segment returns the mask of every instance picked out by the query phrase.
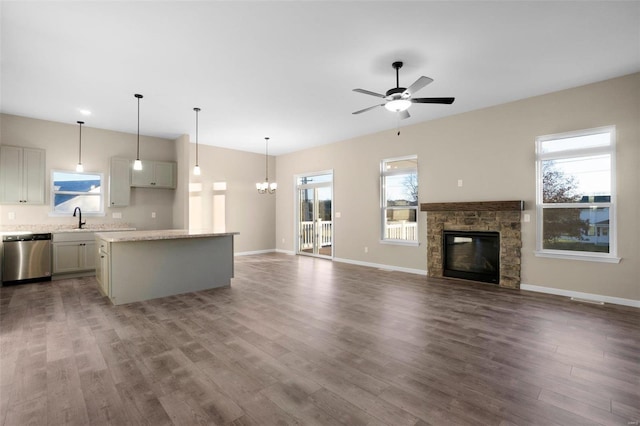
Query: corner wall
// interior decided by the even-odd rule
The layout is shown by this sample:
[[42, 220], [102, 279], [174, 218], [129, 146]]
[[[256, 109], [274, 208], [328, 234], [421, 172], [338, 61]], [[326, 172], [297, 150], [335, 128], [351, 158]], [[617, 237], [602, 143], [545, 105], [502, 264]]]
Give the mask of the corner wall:
[[[259, 154], [199, 144], [199, 165], [201, 169], [201, 176], [193, 175], [192, 170], [195, 163], [195, 144], [190, 142], [188, 164], [179, 164], [188, 176], [190, 185], [202, 188], [186, 195], [192, 202], [187, 214], [187, 222], [190, 218], [197, 218], [198, 225], [192, 223], [187, 226], [191, 228], [198, 227], [208, 230], [214, 230], [215, 213], [213, 195], [224, 195], [224, 213], [227, 232], [240, 232], [234, 239], [234, 253], [248, 253], [273, 251], [275, 247], [275, 212], [276, 198], [280, 196], [280, 189], [274, 194], [258, 194], [255, 184], [264, 180], [265, 166], [265, 156]], [[225, 182], [227, 189], [223, 191], [213, 191], [213, 182]], [[275, 158], [269, 156], [269, 171], [275, 170]], [[271, 172], [270, 180], [277, 181]]]

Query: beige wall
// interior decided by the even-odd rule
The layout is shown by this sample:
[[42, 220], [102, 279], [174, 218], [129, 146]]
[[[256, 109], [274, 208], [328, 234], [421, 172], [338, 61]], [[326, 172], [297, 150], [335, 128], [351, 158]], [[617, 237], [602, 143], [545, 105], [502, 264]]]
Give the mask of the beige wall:
[[[0, 205], [0, 224], [7, 226], [26, 224], [74, 225], [77, 219], [70, 217], [49, 217], [50, 205], [50, 194], [49, 190], [51, 170], [74, 170], [78, 159], [78, 125], [40, 120], [11, 115], [1, 114], [0, 119], [0, 144], [8, 145], [46, 149], [46, 204], [41, 206]], [[113, 208], [107, 206], [108, 193], [105, 192], [105, 217], [85, 217], [88, 224], [105, 223], [127, 223], [139, 229], [166, 229], [172, 227], [174, 191], [166, 189], [131, 188], [131, 202], [129, 207]], [[85, 171], [102, 173], [108, 183], [110, 158], [114, 156], [134, 159], [136, 154], [136, 135], [94, 128], [90, 127], [90, 118], [82, 130], [82, 161]], [[173, 140], [140, 136], [140, 154], [142, 159], [170, 161], [175, 161], [176, 157]], [[112, 219], [112, 212], [122, 212], [122, 219]], [[15, 220], [8, 220], [8, 212], [15, 212]], [[151, 212], [156, 212], [156, 219], [151, 218]], [[109, 191], [106, 183], [105, 191]]]
[[[201, 182], [204, 188], [202, 216], [206, 218], [205, 229], [211, 230], [212, 222], [211, 199], [213, 181], [226, 181], [226, 230], [241, 232], [235, 239], [235, 252], [244, 252], [273, 250], [275, 235], [275, 195], [259, 195], [255, 188], [255, 183], [264, 179], [264, 155], [200, 145], [200, 163], [203, 174], [199, 177], [193, 176], [191, 172], [195, 156], [195, 146], [186, 134], [174, 140], [141, 136], [141, 159], [177, 161], [177, 190], [141, 188], [132, 188], [130, 207], [111, 208], [106, 205], [109, 196], [105, 196], [105, 217], [86, 217], [87, 223], [127, 223], [139, 229], [189, 228], [189, 182]], [[46, 165], [47, 189], [50, 185], [51, 169], [74, 170], [77, 162], [78, 144], [78, 124], [61, 123], [3, 114], [1, 118], [0, 144], [46, 149]], [[106, 183], [109, 176], [109, 159], [113, 156], [135, 159], [137, 135], [93, 128], [85, 124], [83, 128], [83, 154], [82, 161], [86, 171], [103, 173]], [[74, 225], [77, 219], [70, 217], [48, 217], [50, 196], [47, 190], [45, 206], [0, 205], [0, 224], [4, 226], [21, 225]], [[270, 157], [271, 180], [275, 180], [275, 159]], [[112, 212], [122, 212], [122, 219], [112, 219]], [[9, 212], [15, 213], [15, 220], [8, 220]], [[151, 212], [156, 212], [156, 219], [151, 218]]]
[[[319, 170], [334, 169], [334, 210], [342, 215], [335, 219], [335, 258], [426, 271], [426, 213], [419, 213], [420, 247], [409, 247], [380, 244], [379, 163], [384, 158], [418, 154], [420, 202], [523, 200], [532, 222], [523, 223], [522, 283], [531, 285], [640, 301], [640, 141], [640, 73], [629, 76], [405, 127], [399, 136], [392, 130], [277, 157], [278, 184], [276, 238], [278, 250], [293, 251], [294, 175]], [[623, 260], [618, 264], [611, 264], [553, 259], [535, 257], [535, 137], [541, 135], [596, 127], [614, 124], [617, 129], [618, 251]], [[415, 106], [430, 108], [446, 108], [446, 106]], [[458, 178], [463, 180], [463, 187], [457, 187]]]
[[[197, 193], [192, 192], [189, 197], [201, 197], [197, 204], [201, 205], [201, 212], [188, 211], [188, 215], [201, 217], [202, 228], [209, 230], [213, 229], [213, 182], [226, 182], [227, 190], [215, 193], [219, 195], [225, 194], [226, 232], [239, 232], [234, 241], [234, 249], [236, 253], [242, 253], [273, 250], [275, 238], [275, 205], [276, 195], [259, 194], [255, 187], [256, 182], [264, 181], [265, 165], [264, 155], [199, 144], [199, 163], [201, 170], [201, 176], [193, 176], [192, 171], [195, 161], [195, 143], [189, 145], [190, 159], [187, 168], [191, 183], [201, 184], [203, 190]], [[270, 180], [275, 181], [275, 157], [269, 157]]]

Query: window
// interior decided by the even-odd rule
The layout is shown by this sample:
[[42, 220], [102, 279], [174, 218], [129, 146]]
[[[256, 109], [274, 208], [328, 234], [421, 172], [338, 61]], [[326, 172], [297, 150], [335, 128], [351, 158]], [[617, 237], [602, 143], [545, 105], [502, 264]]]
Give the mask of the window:
[[76, 207], [80, 207], [83, 214], [92, 215], [102, 215], [104, 211], [103, 208], [103, 178], [102, 174], [96, 173], [83, 173], [67, 171], [52, 171], [52, 186], [51, 191], [52, 215], [71, 215]]
[[616, 247], [615, 216], [615, 126], [606, 127], [540, 137], [536, 138], [537, 168], [537, 254], [539, 256], [611, 262], [618, 262]]
[[418, 210], [418, 190], [417, 155], [399, 158], [389, 159], [381, 161], [381, 209], [382, 231], [382, 241], [404, 244], [418, 244], [417, 214]]

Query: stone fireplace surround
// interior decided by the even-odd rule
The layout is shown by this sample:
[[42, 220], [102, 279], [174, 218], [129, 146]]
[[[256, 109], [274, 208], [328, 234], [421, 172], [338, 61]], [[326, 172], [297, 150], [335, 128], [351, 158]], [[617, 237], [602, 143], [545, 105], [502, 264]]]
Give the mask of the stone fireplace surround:
[[499, 286], [518, 289], [520, 285], [521, 261], [521, 224], [520, 213], [524, 208], [524, 201], [488, 201], [484, 202], [421, 203], [420, 210], [427, 212], [427, 266], [428, 276], [433, 277], [443, 278], [443, 230], [470, 231], [492, 231], [500, 233], [500, 253], [499, 257], [500, 269]]

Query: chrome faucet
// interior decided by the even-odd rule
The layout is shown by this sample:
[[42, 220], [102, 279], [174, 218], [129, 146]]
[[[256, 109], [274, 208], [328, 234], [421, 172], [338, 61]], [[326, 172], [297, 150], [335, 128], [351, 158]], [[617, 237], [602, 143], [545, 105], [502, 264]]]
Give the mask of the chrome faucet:
[[78, 229], [82, 229], [82, 226], [86, 224], [86, 220], [85, 222], [82, 222], [82, 213], [80, 207], [76, 207], [74, 210], [73, 215], [73, 217], [76, 217], [76, 213], [79, 213], [79, 218]]

